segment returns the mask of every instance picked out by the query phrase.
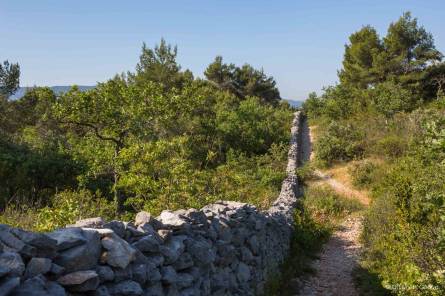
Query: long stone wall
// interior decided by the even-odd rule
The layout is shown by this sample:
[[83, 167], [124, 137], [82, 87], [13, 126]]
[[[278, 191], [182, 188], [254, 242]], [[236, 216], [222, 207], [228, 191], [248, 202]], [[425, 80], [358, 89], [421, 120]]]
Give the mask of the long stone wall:
[[85, 219], [67, 227], [48, 233], [34, 233], [0, 224], [0, 296], [11, 295], [98, 295], [144, 295], [148, 296], [175, 295], [261, 295], [266, 278], [277, 272], [280, 264], [288, 253], [293, 221], [293, 211], [298, 197], [298, 182], [294, 172], [298, 164], [301, 113], [297, 111], [293, 122], [287, 170], [288, 175], [282, 185], [281, 193], [269, 210], [262, 212], [248, 204], [229, 201], [221, 201], [198, 210], [163, 211], [160, 216], [154, 217], [146, 212], [138, 213], [134, 222], [104, 221], [100, 218]]

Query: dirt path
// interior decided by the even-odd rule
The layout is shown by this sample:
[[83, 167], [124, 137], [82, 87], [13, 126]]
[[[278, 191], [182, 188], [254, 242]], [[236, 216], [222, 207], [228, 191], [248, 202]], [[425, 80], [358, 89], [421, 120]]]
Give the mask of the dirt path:
[[[362, 217], [358, 216], [350, 216], [340, 225], [329, 240], [323, 247], [318, 259], [313, 262], [313, 266], [315, 274], [302, 282], [301, 289], [295, 295], [346, 296], [350, 296], [359, 295], [354, 285], [352, 273], [357, 264], [360, 253], [361, 247], [358, 239], [361, 232], [362, 224]], [[332, 178], [328, 175], [318, 170], [316, 174], [321, 179], [317, 182], [327, 184], [339, 193], [359, 200], [366, 205], [369, 204], [369, 199], [361, 193]], [[313, 157], [311, 146], [311, 136], [309, 128], [307, 124], [303, 126], [302, 149], [303, 159], [308, 160]]]
[[348, 186], [333, 178], [329, 175], [322, 172], [316, 169], [315, 174], [319, 180], [314, 183], [317, 184], [323, 184], [323, 183], [328, 185], [338, 193], [346, 197], [355, 199], [357, 200], [366, 206], [368, 206], [370, 202], [370, 201], [369, 197], [365, 194], [359, 191], [349, 187]]
[[339, 296], [352, 296], [359, 295], [354, 285], [352, 274], [353, 269], [357, 266], [357, 261], [360, 254], [360, 246], [358, 239], [361, 231], [362, 217], [350, 217], [343, 222], [338, 229], [334, 232], [332, 236], [323, 248], [318, 260], [314, 261], [312, 266], [316, 272], [315, 275], [303, 282], [303, 288], [295, 295], [303, 295], [307, 296], [311, 295], [330, 296], [338, 295]]

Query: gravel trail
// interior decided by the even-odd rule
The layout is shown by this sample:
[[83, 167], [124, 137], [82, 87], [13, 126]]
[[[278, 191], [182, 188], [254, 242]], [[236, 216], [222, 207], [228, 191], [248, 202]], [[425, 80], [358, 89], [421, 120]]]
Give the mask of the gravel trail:
[[354, 285], [352, 272], [357, 265], [361, 247], [358, 240], [361, 231], [362, 217], [350, 217], [341, 224], [338, 230], [335, 231], [332, 236], [323, 248], [318, 260], [314, 261], [312, 266], [316, 272], [314, 276], [311, 277], [302, 283], [302, 289], [295, 295], [308, 295], [332, 296], [336, 295], [341, 296], [350, 296], [359, 295]]
[[[318, 259], [312, 262], [312, 266], [315, 270], [315, 274], [307, 279], [303, 279], [299, 286], [301, 287], [295, 295], [322, 296], [352, 296], [359, 295], [354, 285], [352, 273], [354, 269], [357, 265], [360, 254], [361, 248], [359, 241], [359, 236], [361, 232], [363, 218], [359, 216], [349, 216], [339, 226], [328, 241], [323, 247]], [[341, 194], [348, 195], [352, 198], [356, 198], [365, 204], [369, 203], [368, 197], [364, 196], [359, 192], [343, 184], [320, 171], [315, 172], [320, 179], [319, 184], [325, 183]], [[302, 147], [302, 158], [305, 162], [313, 157], [311, 146], [311, 136], [309, 127], [306, 122], [303, 126]]]

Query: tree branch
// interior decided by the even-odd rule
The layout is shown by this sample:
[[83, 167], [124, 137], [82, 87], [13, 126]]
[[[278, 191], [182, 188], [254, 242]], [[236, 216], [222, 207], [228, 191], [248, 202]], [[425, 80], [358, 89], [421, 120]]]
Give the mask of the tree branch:
[[[91, 123], [86, 122], [68, 121], [60, 121], [61, 123], [68, 124], [72, 124], [80, 126], [87, 127], [93, 130], [96, 136], [100, 139], [105, 141], [109, 141], [113, 142], [119, 147], [123, 146], [122, 145], [122, 140], [120, 139], [105, 136], [101, 134], [98, 127]], [[124, 131], [120, 133], [121, 136], [125, 135], [127, 132], [128, 131]]]

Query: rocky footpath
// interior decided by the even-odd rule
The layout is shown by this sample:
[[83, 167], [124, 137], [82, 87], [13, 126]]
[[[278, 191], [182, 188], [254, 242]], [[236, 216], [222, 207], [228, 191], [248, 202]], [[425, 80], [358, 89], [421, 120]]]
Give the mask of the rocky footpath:
[[198, 210], [194, 209], [162, 212], [157, 218], [146, 212], [139, 212], [133, 222], [104, 221], [100, 218], [80, 220], [75, 224], [47, 233], [34, 233], [0, 224], [0, 296], [13, 295], [95, 295], [99, 296], [114, 295], [144, 295], [148, 296], [177, 295], [260, 295], [268, 275], [278, 272], [279, 265], [287, 254], [292, 230], [292, 212], [297, 201], [298, 185], [294, 171], [298, 163], [301, 113], [297, 112], [293, 124], [287, 171], [289, 176], [284, 180], [280, 195], [268, 211], [262, 212], [247, 204], [229, 201], [221, 201]]

